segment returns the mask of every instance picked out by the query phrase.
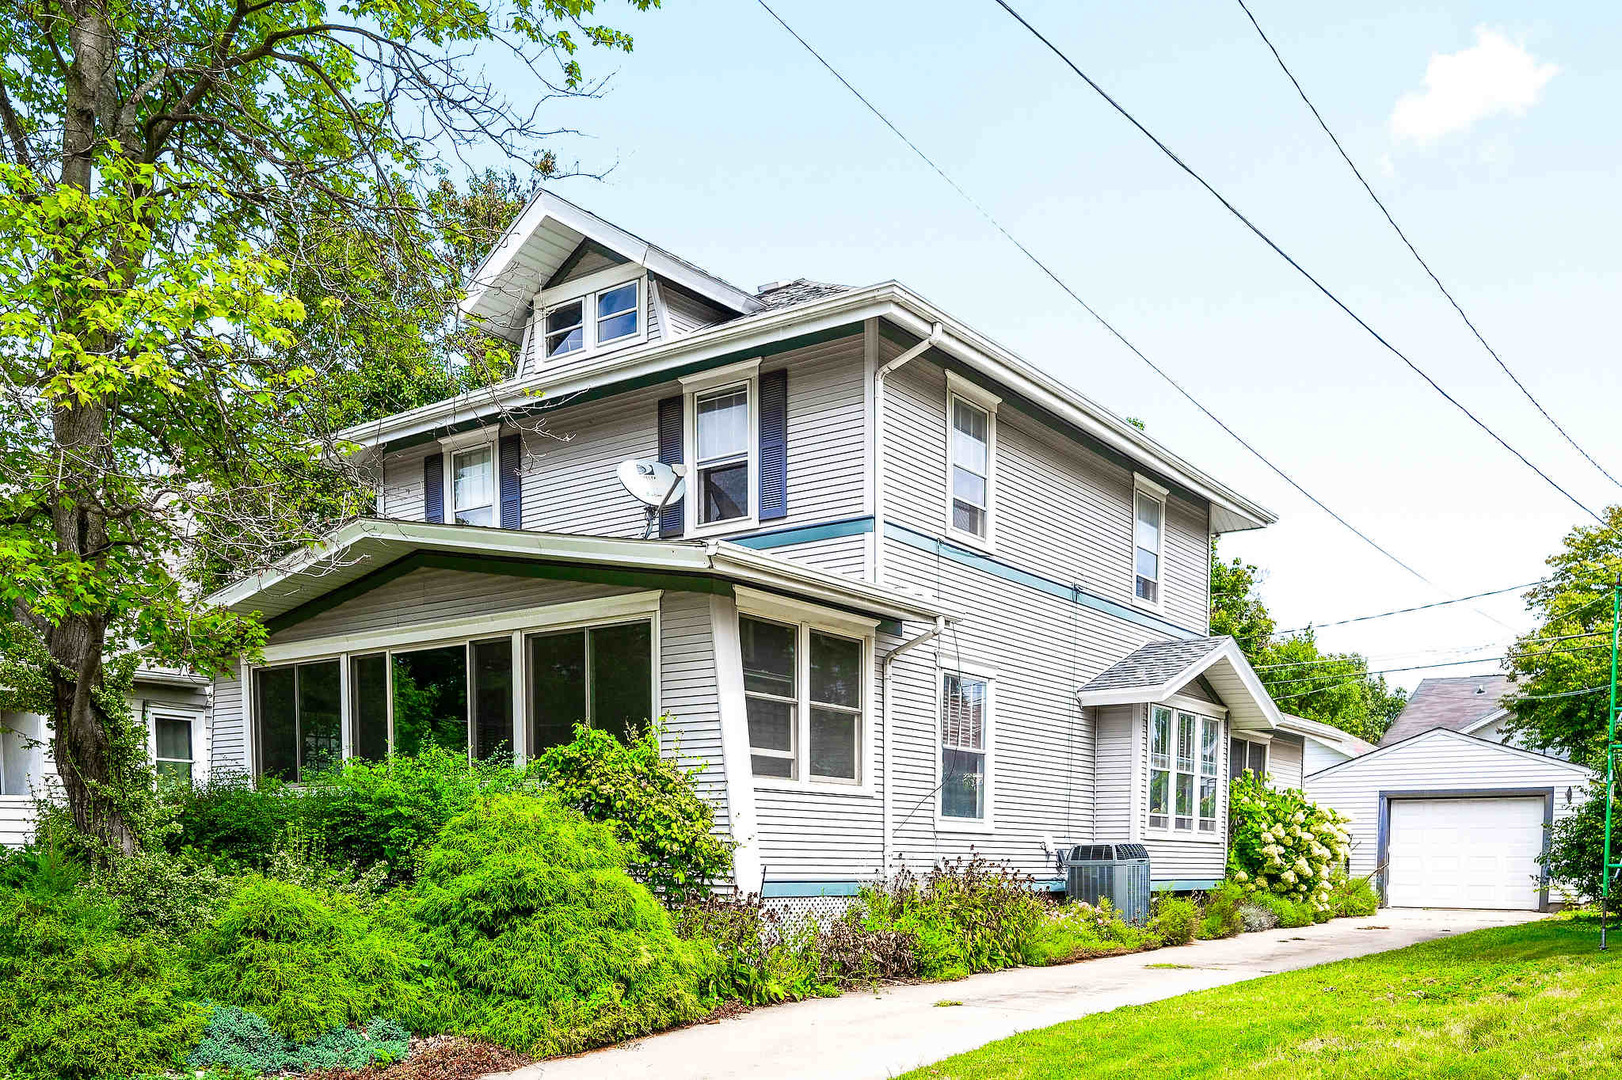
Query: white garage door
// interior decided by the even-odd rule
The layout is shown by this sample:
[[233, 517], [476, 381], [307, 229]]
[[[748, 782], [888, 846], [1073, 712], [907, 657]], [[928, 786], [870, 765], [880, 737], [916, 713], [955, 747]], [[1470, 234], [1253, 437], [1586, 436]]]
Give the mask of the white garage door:
[[1536, 798], [1395, 799], [1390, 802], [1387, 897], [1394, 907], [1423, 907], [1537, 909], [1539, 898], [1537, 858], [1543, 847], [1544, 799]]

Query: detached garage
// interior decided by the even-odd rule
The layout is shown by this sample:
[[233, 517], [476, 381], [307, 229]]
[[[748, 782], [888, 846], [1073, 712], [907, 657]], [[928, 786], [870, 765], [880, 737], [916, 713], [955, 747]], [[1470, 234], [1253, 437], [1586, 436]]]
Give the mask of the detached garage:
[[1352, 818], [1351, 874], [1370, 875], [1389, 906], [1545, 910], [1548, 906], [1548, 885], [1537, 860], [1545, 847], [1548, 825], [1573, 809], [1592, 773], [1573, 763], [1439, 727], [1306, 776], [1305, 785], [1309, 797]]

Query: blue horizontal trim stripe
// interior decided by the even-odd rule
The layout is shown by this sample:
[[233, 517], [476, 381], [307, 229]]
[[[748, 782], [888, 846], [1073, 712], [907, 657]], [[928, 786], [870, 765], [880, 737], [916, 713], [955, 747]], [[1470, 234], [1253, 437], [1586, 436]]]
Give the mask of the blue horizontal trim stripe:
[[862, 883], [852, 880], [845, 881], [786, 881], [764, 882], [761, 891], [762, 898], [784, 898], [829, 896], [836, 897], [849, 897], [858, 895]]
[[1208, 891], [1213, 890], [1220, 885], [1220, 879], [1194, 879], [1192, 880], [1167, 880], [1153, 881], [1151, 887], [1152, 891], [1159, 892], [1185, 892]]
[[995, 576], [1156, 631], [1187, 639], [1205, 636], [1199, 632], [1186, 628], [1154, 615], [1133, 609], [1075, 586], [1039, 576], [997, 559], [922, 533], [893, 522], [886, 522], [886, 536], [905, 544]]
[[800, 526], [794, 526], [756, 533], [734, 538], [726, 538], [731, 542], [753, 549], [760, 550], [784, 546], [869, 533], [873, 532], [874, 520], [868, 516]]

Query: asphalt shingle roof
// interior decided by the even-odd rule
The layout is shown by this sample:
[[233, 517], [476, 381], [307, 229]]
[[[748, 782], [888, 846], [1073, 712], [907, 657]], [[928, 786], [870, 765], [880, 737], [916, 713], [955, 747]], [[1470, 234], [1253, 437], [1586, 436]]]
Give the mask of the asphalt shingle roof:
[[769, 311], [794, 306], [851, 291], [849, 286], [814, 281], [802, 278], [765, 287], [756, 292], [756, 298], [764, 303]]
[[1503, 707], [1500, 700], [1512, 687], [1507, 676], [1495, 674], [1483, 676], [1428, 678], [1421, 681], [1401, 712], [1381, 739], [1380, 746], [1386, 746], [1437, 727], [1460, 731]]
[[1212, 651], [1221, 647], [1227, 639], [1223, 637], [1206, 637], [1187, 640], [1170, 640], [1144, 645], [1102, 672], [1083, 687], [1082, 691], [1094, 691], [1159, 686]]

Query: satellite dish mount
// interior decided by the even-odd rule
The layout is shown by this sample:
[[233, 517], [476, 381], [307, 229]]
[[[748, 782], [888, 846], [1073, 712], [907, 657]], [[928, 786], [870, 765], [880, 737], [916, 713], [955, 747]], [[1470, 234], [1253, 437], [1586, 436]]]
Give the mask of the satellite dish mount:
[[661, 513], [670, 504], [681, 501], [684, 495], [686, 466], [666, 464], [655, 459], [631, 459], [622, 462], [617, 469], [618, 479], [630, 494], [644, 505], [646, 518], [643, 539], [651, 539], [657, 535]]

